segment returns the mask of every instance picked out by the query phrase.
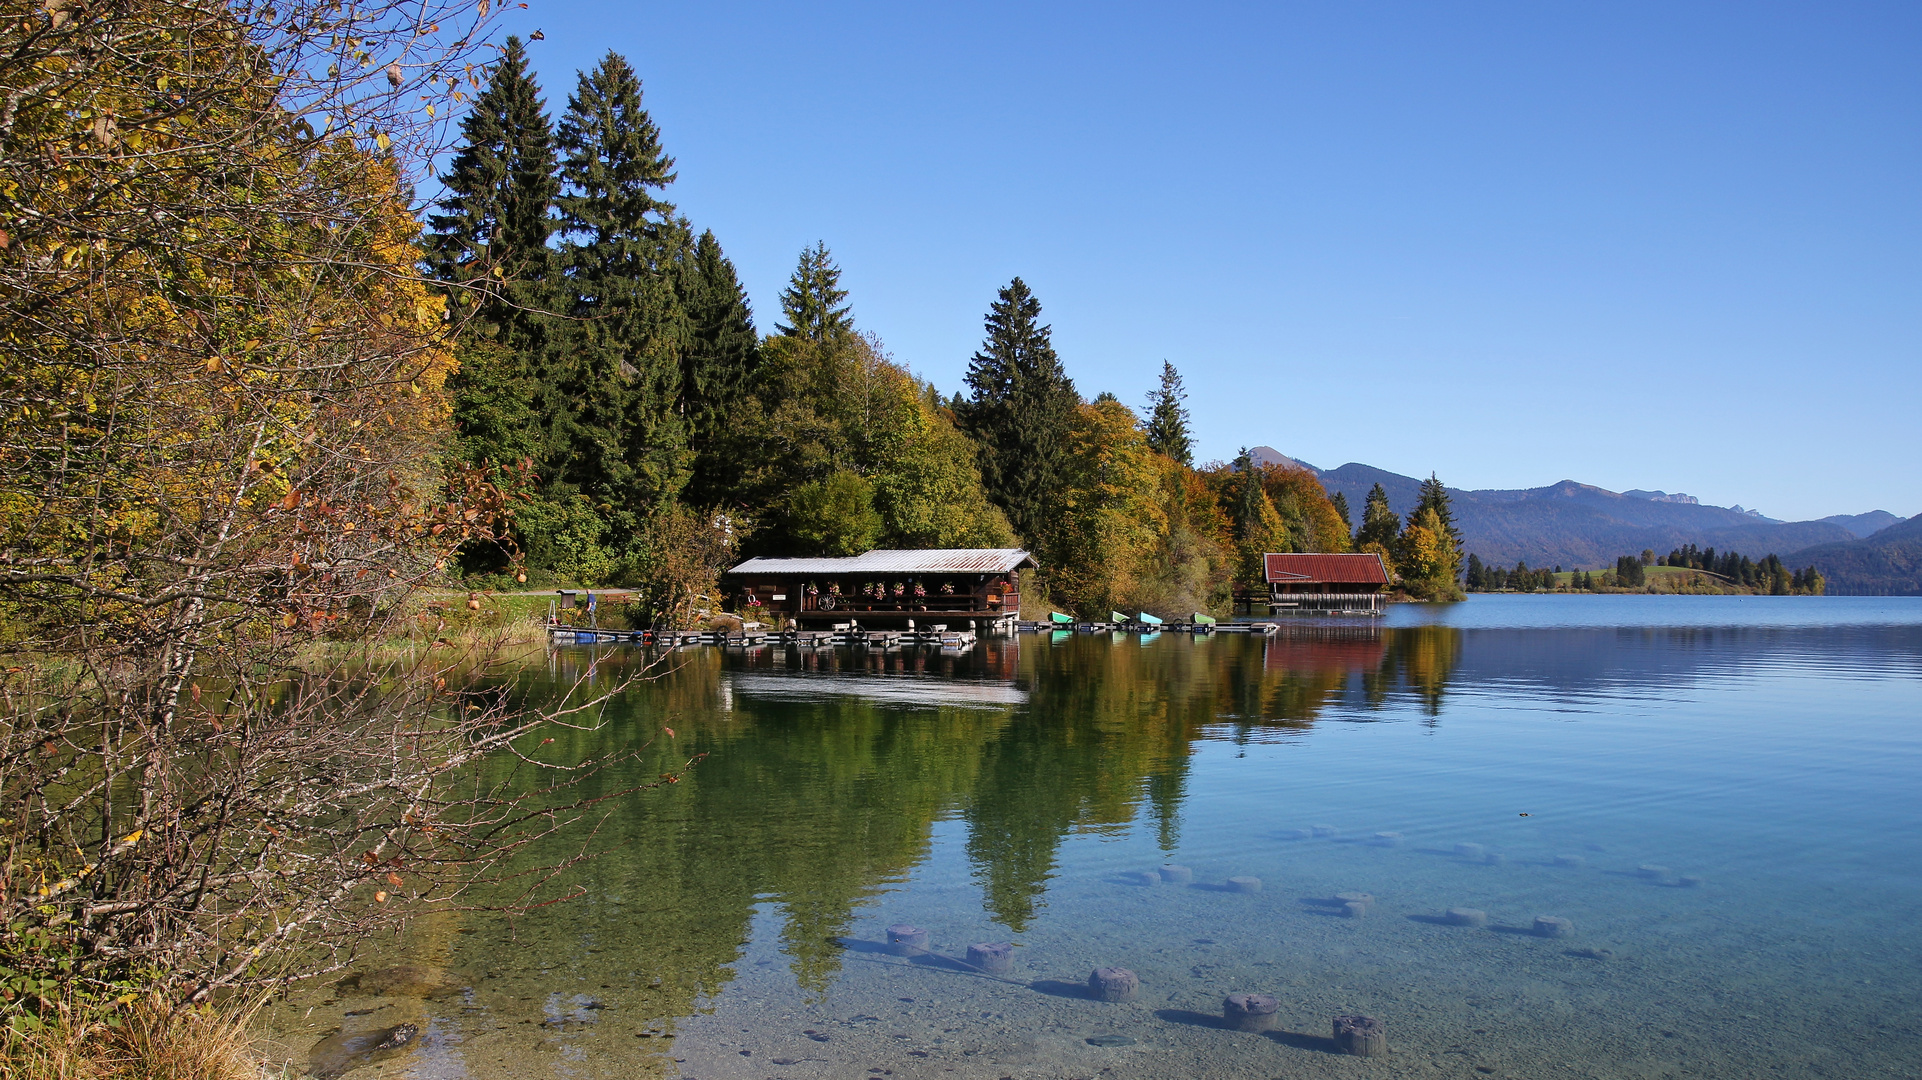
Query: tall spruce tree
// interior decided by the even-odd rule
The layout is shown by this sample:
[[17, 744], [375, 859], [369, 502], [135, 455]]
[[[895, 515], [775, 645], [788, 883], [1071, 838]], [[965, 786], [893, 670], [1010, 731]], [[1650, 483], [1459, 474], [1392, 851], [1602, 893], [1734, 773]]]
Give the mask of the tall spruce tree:
[[552, 128], [519, 38], [510, 36], [486, 86], [461, 124], [463, 144], [440, 181], [446, 193], [428, 218], [427, 261], [439, 279], [461, 287], [450, 290], [457, 316], [479, 315], [484, 333], [517, 350], [538, 326], [538, 286], [546, 278], [550, 259], [547, 243], [554, 226], [549, 214], [557, 189]]
[[697, 507], [721, 505], [738, 489], [743, 456], [730, 452], [730, 434], [738, 429], [739, 413], [748, 403], [753, 380], [760, 365], [760, 349], [747, 294], [712, 232], [702, 233], [682, 274], [682, 301], [689, 321], [689, 340], [682, 364], [681, 407], [696, 461], [683, 498]]
[[971, 394], [961, 418], [979, 446], [984, 485], [991, 499], [1003, 509], [1019, 538], [1037, 547], [1047, 535], [1051, 496], [1057, 491], [1069, 450], [1070, 429], [1080, 398], [1051, 344], [1051, 328], [1038, 322], [1042, 306], [1019, 277], [1000, 290], [984, 321], [987, 335], [981, 349], [971, 359], [965, 382]]
[[1330, 501], [1337, 513], [1344, 527], [1352, 533], [1353, 529], [1353, 523], [1351, 517], [1351, 512], [1344, 493], [1335, 490], [1330, 497]]
[[1365, 502], [1362, 525], [1356, 537], [1356, 547], [1375, 542], [1391, 552], [1401, 529], [1401, 522], [1390, 506], [1385, 490], [1378, 482], [1372, 488]]
[[[456, 351], [460, 365], [448, 383], [461, 454], [470, 462], [509, 466], [528, 459], [544, 471], [554, 438], [547, 418], [552, 414], [542, 356], [549, 327], [550, 207], [557, 189], [552, 129], [520, 39], [510, 36], [487, 84], [461, 125], [463, 143], [440, 180], [445, 192], [430, 215], [425, 244], [428, 266], [446, 283], [453, 316], [464, 326]], [[463, 559], [492, 557], [471, 551]]]
[[1192, 466], [1192, 447], [1189, 429], [1189, 415], [1184, 403], [1187, 396], [1179, 373], [1171, 363], [1164, 360], [1159, 388], [1148, 395], [1150, 414], [1146, 430], [1148, 442], [1151, 448], [1185, 465]]
[[849, 306], [845, 303], [848, 293], [839, 287], [841, 272], [822, 241], [803, 251], [796, 270], [780, 299], [785, 324], [777, 324], [776, 331], [785, 336], [802, 339], [817, 345], [835, 345], [854, 331]]
[[659, 131], [643, 106], [641, 82], [624, 58], [610, 51], [593, 71], [582, 73], [557, 130], [562, 189], [555, 201], [563, 242], [558, 257], [571, 316], [564, 333], [555, 335], [551, 365], [559, 373], [569, 419], [563, 478], [599, 505], [613, 508], [609, 519], [625, 532], [675, 497], [685, 481], [690, 461], [686, 428], [680, 410], [682, 356], [688, 344], [686, 320], [678, 298], [678, 259], [689, 246], [684, 225], [658, 193], [674, 180], [673, 162], [662, 149]]
[[1236, 541], [1265, 543], [1268, 539], [1263, 524], [1263, 505], [1267, 500], [1261, 469], [1255, 462], [1249, 449], [1243, 446], [1232, 464], [1237, 480], [1231, 514]]
[[1417, 506], [1410, 515], [1411, 519], [1419, 517], [1423, 511], [1431, 509], [1435, 511], [1450, 546], [1458, 559], [1463, 545], [1463, 538], [1453, 519], [1449, 496], [1445, 486], [1431, 471], [1431, 477], [1422, 482]]

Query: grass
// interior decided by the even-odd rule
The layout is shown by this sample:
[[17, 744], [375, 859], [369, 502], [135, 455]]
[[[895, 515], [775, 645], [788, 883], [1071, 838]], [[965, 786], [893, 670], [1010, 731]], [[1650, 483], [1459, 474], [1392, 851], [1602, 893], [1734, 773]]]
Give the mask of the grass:
[[[1719, 575], [1689, 568], [1657, 565], [1643, 567], [1645, 584], [1632, 588], [1612, 588], [1604, 590], [1601, 586], [1604, 570], [1599, 568], [1587, 571], [1595, 582], [1597, 591], [1640, 593], [1647, 592], [1651, 587], [1657, 592], [1726, 593], [1745, 593], [1753, 590], [1734, 586]], [[1564, 571], [1553, 575], [1557, 585], [1567, 589], [1578, 572]]]
[[35, 1031], [0, 1030], [0, 1076], [10, 1080], [259, 1080], [280, 1075], [278, 1071], [267, 1071], [256, 1054], [247, 1032], [247, 1015], [197, 1007], [172, 1010], [157, 998], [134, 1002], [109, 1023], [72, 1012]]

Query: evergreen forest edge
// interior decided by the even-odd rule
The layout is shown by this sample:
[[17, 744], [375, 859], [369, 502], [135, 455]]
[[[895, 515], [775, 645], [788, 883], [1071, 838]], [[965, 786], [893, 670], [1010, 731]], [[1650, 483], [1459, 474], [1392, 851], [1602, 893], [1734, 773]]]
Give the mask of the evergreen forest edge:
[[448, 383], [460, 463], [483, 470], [510, 497], [510, 542], [468, 545], [457, 569], [477, 589], [573, 584], [632, 588], [646, 623], [683, 623], [717, 602], [719, 574], [746, 555], [852, 555], [871, 548], [1025, 547], [1037, 557], [1039, 595], [1072, 612], [1226, 610], [1237, 593], [1265, 594], [1264, 552], [1377, 552], [1413, 599], [1458, 598], [1462, 552], [1445, 487], [1432, 476], [1405, 522], [1376, 488], [1358, 526], [1309, 470], [1256, 464], [1244, 449], [1234, 462], [1195, 463], [1181, 374], [1168, 362], [1142, 416], [1108, 392], [1084, 398], [1054, 348], [1039, 300], [1018, 276], [997, 292], [960, 392], [945, 397], [857, 325], [840, 270], [824, 243], [802, 251], [771, 333], [758, 333], [747, 295], [713, 232], [699, 231], [665, 198], [676, 168], [643, 104], [640, 78], [616, 52], [579, 77], [557, 122], [550, 119], [521, 40], [510, 38], [468, 115], [425, 235], [426, 264], [449, 300], [458, 366]]

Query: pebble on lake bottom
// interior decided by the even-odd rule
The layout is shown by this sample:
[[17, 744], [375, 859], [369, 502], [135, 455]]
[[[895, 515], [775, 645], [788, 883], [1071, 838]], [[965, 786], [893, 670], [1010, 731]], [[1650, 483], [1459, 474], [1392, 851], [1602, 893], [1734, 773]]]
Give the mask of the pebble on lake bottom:
[[1575, 855], [1559, 855], [1554, 858], [1553, 864], [1558, 867], [1567, 868], [1580, 868], [1586, 866], [1586, 860], [1583, 856]]
[[1159, 873], [1161, 879], [1170, 883], [1181, 884], [1191, 883], [1194, 879], [1194, 874], [1191, 868], [1180, 865], [1168, 865], [1160, 868]]
[[1313, 835], [1317, 837], [1331, 837], [1337, 834], [1338, 830], [1333, 825], [1317, 824], [1310, 827]]
[[1391, 847], [1396, 847], [1401, 845], [1404, 839], [1404, 834], [1396, 831], [1384, 831], [1375, 833], [1370, 841], [1374, 846]]
[[1246, 876], [1229, 877], [1226, 883], [1229, 890], [1241, 893], [1251, 893], [1261, 891], [1262, 883], [1259, 878]]
[[1101, 967], [1093, 970], [1087, 981], [1091, 995], [1098, 1001], [1119, 1002], [1131, 1000], [1140, 986], [1138, 978], [1131, 970], [1113, 967]]
[[1444, 915], [1445, 921], [1452, 925], [1474, 927], [1482, 927], [1487, 925], [1487, 914], [1484, 910], [1461, 907], [1447, 909]]
[[1660, 881], [1669, 877], [1671, 872], [1668, 867], [1652, 864], [1642, 864], [1636, 868], [1636, 875], [1644, 879]]
[[1333, 1037], [1341, 1053], [1357, 1056], [1383, 1056], [1388, 1052], [1385, 1034], [1385, 1024], [1379, 1019], [1361, 1015], [1334, 1016], [1332, 1023]]
[[1566, 937], [1573, 934], [1574, 928], [1571, 920], [1561, 917], [1545, 915], [1539, 915], [1534, 918], [1533, 930], [1539, 936], [1554, 938]]
[[930, 940], [929, 932], [910, 924], [894, 924], [887, 928], [887, 948], [889, 952], [898, 955], [913, 955], [926, 951]]
[[1106, 1048], [1133, 1045], [1137, 1042], [1134, 1038], [1117, 1034], [1104, 1034], [1090, 1037], [1085, 1040], [1090, 1045]]
[[1005, 974], [1013, 969], [1013, 943], [978, 943], [969, 946], [966, 953], [967, 962], [982, 970], [991, 974]]
[[1456, 855], [1473, 860], [1477, 860], [1483, 857], [1485, 850], [1484, 846], [1478, 843], [1457, 843], [1454, 849]]
[[1224, 1022], [1233, 1029], [1252, 1032], [1266, 1031], [1271, 1025], [1278, 1008], [1277, 998], [1262, 994], [1236, 993], [1227, 996], [1223, 1005]]

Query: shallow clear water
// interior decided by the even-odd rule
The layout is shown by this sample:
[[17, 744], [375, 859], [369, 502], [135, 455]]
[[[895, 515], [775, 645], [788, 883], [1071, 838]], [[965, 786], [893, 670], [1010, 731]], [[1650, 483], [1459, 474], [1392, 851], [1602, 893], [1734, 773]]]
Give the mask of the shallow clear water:
[[[1922, 600], [1513, 596], [1395, 610], [1386, 620], [1290, 621], [1278, 638], [1021, 634], [963, 654], [684, 650], [673, 673], [620, 696], [600, 729], [545, 748], [582, 758], [645, 745], [631, 775], [646, 778], [706, 752], [681, 784], [619, 800], [595, 841], [605, 852], [540, 894], [579, 898], [519, 914], [436, 915], [368, 963], [403, 959], [446, 966], [473, 989], [435, 1002], [303, 992], [269, 1017], [293, 1057], [331, 1028], [421, 1022], [419, 1050], [353, 1076], [1016, 1077], [1335, 1076], [1922, 1076]], [[617, 649], [562, 649], [530, 664], [522, 687], [538, 698], [585, 674], [607, 686], [641, 658]], [[1372, 1061], [1333, 1054], [1331, 1016], [1364, 1012], [1386, 1022], [1391, 1055]], [[1248, 1034], [1218, 1025], [1224, 995], [1245, 990], [1278, 998], [1275, 1031]], [[1132, 1003], [1097, 1003], [1079, 989], [1096, 965], [1133, 969], [1142, 987]], [[1018, 945], [1006, 982], [942, 959], [994, 940]], [[895, 922], [926, 928], [934, 955], [893, 956], [880, 945]], [[1143, 884], [1135, 875], [1173, 862], [1193, 869], [1194, 884]], [[1362, 918], [1344, 918], [1328, 898], [1352, 890], [1376, 898]], [[1567, 938], [1534, 933], [1537, 914], [1571, 920]], [[1448, 925], [1450, 907], [1484, 910], [1487, 926]], [[1241, 876], [1260, 878], [1259, 892], [1226, 891]]]

